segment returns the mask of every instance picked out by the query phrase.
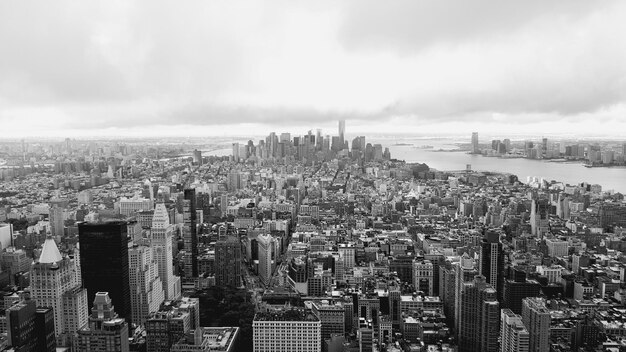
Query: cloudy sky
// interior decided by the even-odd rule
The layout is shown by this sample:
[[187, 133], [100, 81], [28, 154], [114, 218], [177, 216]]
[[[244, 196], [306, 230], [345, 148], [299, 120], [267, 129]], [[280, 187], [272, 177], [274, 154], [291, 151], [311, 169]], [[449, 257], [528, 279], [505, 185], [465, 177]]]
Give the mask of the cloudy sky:
[[321, 127], [328, 133], [336, 133], [336, 120], [345, 118], [348, 134], [369, 132], [434, 134], [439, 133], [566, 133], [623, 135], [626, 128], [626, 1], [552, 0], [501, 1], [497, 0], [467, 0], [239, 1], [45, 1], [9, 0], [0, 2], [0, 127], [4, 136], [181, 135], [265, 134], [271, 130], [299, 132]]

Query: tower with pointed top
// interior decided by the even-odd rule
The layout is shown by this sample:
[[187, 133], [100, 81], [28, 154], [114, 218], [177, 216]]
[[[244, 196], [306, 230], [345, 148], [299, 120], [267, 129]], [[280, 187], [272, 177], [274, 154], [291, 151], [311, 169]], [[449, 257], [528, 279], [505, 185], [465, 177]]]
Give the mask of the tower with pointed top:
[[164, 203], [157, 203], [154, 213], [151, 228], [151, 246], [153, 251], [153, 255], [158, 267], [158, 274], [161, 280], [165, 294], [166, 300], [175, 300], [181, 297], [181, 288], [180, 277], [174, 275], [172, 262], [173, 258], [173, 235], [174, 227], [170, 223], [168, 213]]
[[31, 277], [31, 294], [37, 305], [41, 307], [49, 307], [53, 308], [56, 337], [58, 346], [69, 346], [74, 333], [87, 324], [88, 305], [86, 288], [82, 288], [79, 265], [76, 260], [61, 254], [53, 238], [49, 236], [44, 243], [40, 256], [37, 261], [32, 264], [30, 273]]

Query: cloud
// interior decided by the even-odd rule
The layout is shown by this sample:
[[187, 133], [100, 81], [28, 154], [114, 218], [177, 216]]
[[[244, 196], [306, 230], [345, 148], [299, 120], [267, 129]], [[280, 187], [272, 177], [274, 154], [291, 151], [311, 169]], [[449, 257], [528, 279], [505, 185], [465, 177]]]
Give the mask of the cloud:
[[[367, 0], [306, 2], [302, 1], [146, 1], [45, 2], [26, 0], [0, 2], [0, 123], [14, 129], [26, 124], [53, 129], [103, 130], [107, 128], [140, 128], [144, 126], [232, 126], [243, 123], [274, 129], [289, 126], [321, 126], [341, 118], [363, 125], [381, 125], [398, 120], [408, 124], [497, 123], [505, 119], [518, 124], [535, 123], [544, 119], [573, 123], [590, 117], [607, 121], [619, 119], [626, 97], [626, 44], [620, 36], [626, 32], [626, 3], [614, 1], [596, 2], [573, 0], [509, 2], [480, 0], [457, 1], [447, 0], [396, 1], [389, 3]], [[401, 132], [407, 130], [399, 124], [390, 123]]]

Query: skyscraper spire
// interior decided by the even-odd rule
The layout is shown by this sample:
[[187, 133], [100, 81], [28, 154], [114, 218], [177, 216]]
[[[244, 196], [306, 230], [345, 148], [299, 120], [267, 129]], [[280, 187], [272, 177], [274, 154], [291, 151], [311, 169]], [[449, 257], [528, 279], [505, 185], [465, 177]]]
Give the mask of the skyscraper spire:
[[52, 236], [48, 235], [44, 243], [39, 259], [39, 263], [50, 264], [60, 262], [63, 258]]

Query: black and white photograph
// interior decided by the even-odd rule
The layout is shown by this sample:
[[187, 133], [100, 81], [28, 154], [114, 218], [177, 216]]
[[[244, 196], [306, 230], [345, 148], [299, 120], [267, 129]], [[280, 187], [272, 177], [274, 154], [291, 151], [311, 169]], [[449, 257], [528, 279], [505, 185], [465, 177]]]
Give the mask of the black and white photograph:
[[0, 297], [0, 352], [626, 352], [626, 0], [183, 0], [0, 0]]

